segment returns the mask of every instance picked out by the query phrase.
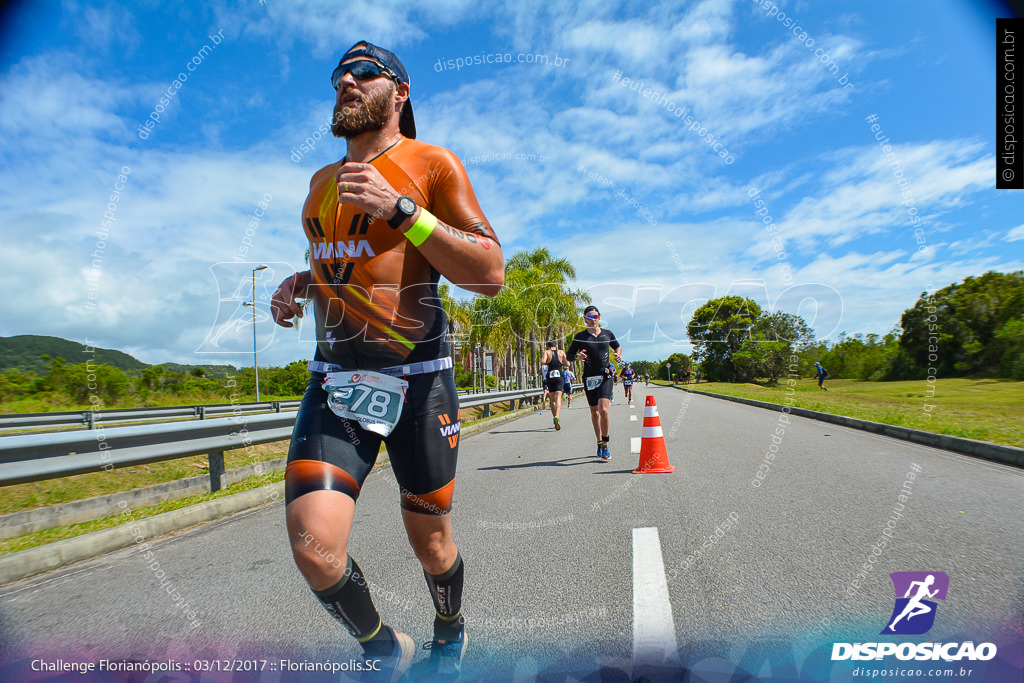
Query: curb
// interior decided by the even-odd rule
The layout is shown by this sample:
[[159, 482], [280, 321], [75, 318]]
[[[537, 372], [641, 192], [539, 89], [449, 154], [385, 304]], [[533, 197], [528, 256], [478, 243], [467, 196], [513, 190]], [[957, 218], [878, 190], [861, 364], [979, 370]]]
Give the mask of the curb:
[[531, 406], [526, 408], [522, 408], [493, 417], [466, 427], [460, 430], [461, 436], [469, 436], [484, 431], [492, 427], [496, 426], [530, 415], [536, 411], [536, 406]]
[[[147, 540], [282, 499], [284, 495], [284, 481], [136, 521], [130, 518], [130, 510], [121, 514], [129, 514], [129, 523], [5, 555], [0, 557], [0, 586], [134, 545], [137, 539]], [[535, 406], [501, 415], [469, 426], [460, 431], [461, 435], [468, 436], [533, 413]], [[387, 451], [382, 451], [377, 462], [378, 466], [389, 463]]]
[[[24, 550], [0, 557], [0, 585], [8, 583], [133, 545], [137, 539], [150, 539], [283, 498], [284, 482], [274, 484], [246, 491], [185, 508], [138, 520], [131, 519], [129, 523], [41, 546]], [[130, 509], [123, 512], [130, 517]]]
[[678, 386], [677, 388], [688, 393], [716, 398], [831, 423], [961, 454], [1003, 464], [1024, 468], [1024, 449], [988, 442], [939, 434], [920, 430], [902, 427], [773, 403], [694, 390]]

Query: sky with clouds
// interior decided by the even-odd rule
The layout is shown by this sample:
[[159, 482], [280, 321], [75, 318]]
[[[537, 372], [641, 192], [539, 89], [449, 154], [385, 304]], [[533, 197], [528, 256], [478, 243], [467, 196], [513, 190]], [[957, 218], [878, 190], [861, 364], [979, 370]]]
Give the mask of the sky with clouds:
[[289, 331], [270, 323], [266, 302], [279, 281], [305, 264], [300, 212], [312, 173], [344, 156], [344, 143], [322, 133], [335, 101], [329, 78], [343, 50], [363, 38], [397, 52], [410, 72], [419, 139], [450, 148], [461, 158], [507, 254], [542, 247], [570, 261], [630, 359], [659, 359], [688, 350], [684, 324], [703, 301], [730, 293], [752, 297], [764, 308], [802, 314], [820, 337], [888, 332], [921, 294], [987, 271], [1024, 268], [1024, 192], [995, 189], [995, 16], [1009, 16], [1000, 4], [937, 1], [820, 3], [785, 1], [511, 3], [295, 0], [252, 2], [113, 3], [36, 0], [7, 7], [0, 30], [0, 284], [0, 335], [48, 334], [126, 351], [147, 362], [252, 364], [252, 270], [256, 265], [256, 308], [260, 363], [279, 365], [313, 354], [312, 325]]

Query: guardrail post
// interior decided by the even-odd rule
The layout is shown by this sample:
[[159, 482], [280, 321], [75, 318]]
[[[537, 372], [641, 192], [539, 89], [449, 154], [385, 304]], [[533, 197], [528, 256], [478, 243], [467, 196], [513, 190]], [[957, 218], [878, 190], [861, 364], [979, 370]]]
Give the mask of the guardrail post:
[[224, 451], [215, 451], [208, 454], [210, 483], [210, 489], [211, 493], [221, 490], [221, 485], [222, 477], [225, 473], [224, 455]]
[[86, 412], [85, 416], [85, 422], [89, 430], [93, 430], [95, 427], [95, 412], [91, 410]]
[[281, 411], [280, 401], [273, 401], [272, 403], [273, 411], [276, 413], [280, 413]]
[[198, 415], [200, 420], [205, 420], [206, 408], [205, 406], [201, 405], [202, 406], [198, 406]]
[[483, 417], [486, 418], [491, 416], [490, 405], [491, 404], [484, 404]]

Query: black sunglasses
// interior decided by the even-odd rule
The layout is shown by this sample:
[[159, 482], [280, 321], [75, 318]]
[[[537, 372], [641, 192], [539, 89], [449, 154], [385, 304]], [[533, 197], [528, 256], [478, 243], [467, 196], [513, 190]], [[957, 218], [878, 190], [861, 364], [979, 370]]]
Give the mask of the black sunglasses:
[[341, 65], [333, 72], [331, 80], [333, 86], [336, 91], [339, 87], [342, 79], [347, 73], [351, 73], [354, 78], [359, 81], [365, 81], [374, 79], [384, 75], [398, 82], [398, 77], [396, 73], [389, 68], [381, 65], [373, 61], [365, 60], [361, 60]]

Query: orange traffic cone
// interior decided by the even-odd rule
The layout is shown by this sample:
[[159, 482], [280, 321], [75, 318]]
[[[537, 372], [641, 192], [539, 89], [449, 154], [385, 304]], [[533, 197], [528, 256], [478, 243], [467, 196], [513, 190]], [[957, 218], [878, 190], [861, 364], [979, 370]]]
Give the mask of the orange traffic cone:
[[653, 395], [647, 395], [645, 406], [641, 446], [641, 450], [638, 467], [633, 473], [672, 473], [675, 468], [670, 463], [668, 457], [657, 407]]

